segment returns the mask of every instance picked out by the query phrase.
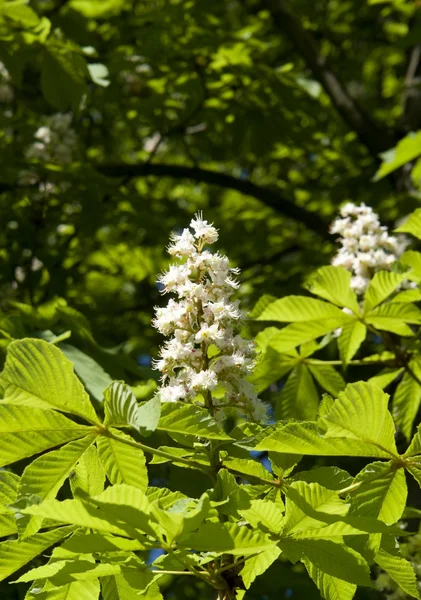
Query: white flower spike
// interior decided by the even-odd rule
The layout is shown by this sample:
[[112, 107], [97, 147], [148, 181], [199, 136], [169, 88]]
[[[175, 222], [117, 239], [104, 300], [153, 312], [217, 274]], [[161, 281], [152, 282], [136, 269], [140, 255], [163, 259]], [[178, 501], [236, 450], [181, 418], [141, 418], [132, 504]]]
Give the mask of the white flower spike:
[[331, 225], [330, 232], [341, 236], [340, 242], [341, 247], [332, 261], [332, 265], [342, 267], [352, 272], [351, 286], [358, 296], [362, 296], [375, 272], [382, 270], [390, 270], [393, 264], [404, 252], [409, 242], [404, 236], [393, 236], [389, 234], [386, 227], [381, 225], [377, 214], [369, 207], [364, 204], [357, 206], [348, 202], [340, 211], [340, 216]]
[[178, 300], [170, 299], [166, 308], [157, 308], [153, 325], [165, 336], [172, 336], [160, 350], [160, 359], [154, 362], [154, 367], [162, 372], [162, 385], [159, 391], [162, 401], [171, 402], [179, 401], [199, 404], [209, 409], [216, 419], [221, 420], [229, 415], [241, 416], [258, 421], [267, 419], [267, 406], [258, 398], [253, 386], [245, 378], [253, 370], [255, 353], [253, 342], [244, 339], [237, 332], [243, 317], [238, 305], [230, 299], [238, 285], [233, 276], [238, 274], [238, 269], [230, 268], [228, 258], [217, 253], [213, 254], [203, 248], [218, 241], [218, 230], [198, 213], [181, 235], [172, 235], [168, 253], [179, 260], [178, 264], [170, 266], [169, 270], [159, 277], [159, 282], [164, 286], [163, 293], [173, 292]]

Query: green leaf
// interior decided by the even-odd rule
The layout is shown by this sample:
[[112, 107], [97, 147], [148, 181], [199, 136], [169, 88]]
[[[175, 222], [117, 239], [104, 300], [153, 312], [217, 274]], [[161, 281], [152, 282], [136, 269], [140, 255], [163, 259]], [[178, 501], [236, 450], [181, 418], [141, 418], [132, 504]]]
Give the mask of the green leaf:
[[277, 420], [296, 418], [297, 419], [315, 419], [319, 402], [319, 395], [308, 367], [304, 363], [299, 363], [295, 369], [291, 372], [287, 380], [276, 401], [275, 416]]
[[[148, 475], [143, 451], [139, 448], [135, 448], [117, 440], [118, 439], [102, 436], [97, 439], [97, 445], [100, 458], [109, 479], [112, 484], [126, 484], [131, 485], [145, 491], [148, 484]], [[117, 437], [121, 439], [133, 441], [131, 437], [117, 430], [111, 432]]]
[[220, 428], [209, 414], [207, 410], [191, 405], [173, 402], [162, 403], [161, 410], [161, 415], [157, 429], [171, 433], [179, 433], [187, 435], [197, 436], [209, 439], [226, 440], [232, 439]]
[[271, 321], [290, 322], [332, 319], [339, 319], [345, 322], [351, 317], [332, 304], [315, 299], [301, 296], [289, 296], [277, 300], [264, 309], [257, 319], [258, 320]]
[[80, 55], [72, 52], [70, 48], [64, 49], [54, 47], [51, 45], [45, 49], [41, 72], [41, 89], [47, 101], [55, 108], [59, 110], [67, 110], [69, 107], [75, 110], [78, 108], [83, 96], [87, 91], [87, 87], [85, 81], [89, 76], [84, 58]]
[[353, 479], [345, 470], [332, 466], [334, 467], [325, 467], [315, 468], [310, 470], [297, 473], [294, 477], [295, 480], [302, 481], [309, 483], [316, 483], [330, 490], [341, 490], [347, 487], [352, 483]]
[[[383, 161], [380, 167], [374, 177], [374, 181], [377, 181], [391, 173], [417, 157], [421, 154], [421, 131], [416, 132], [411, 132], [401, 139], [395, 147], [382, 154]], [[402, 232], [409, 231], [406, 229], [401, 227], [396, 230]]]
[[271, 566], [281, 553], [281, 550], [276, 546], [275, 546], [245, 560], [244, 566], [239, 573], [243, 580], [244, 586], [248, 589], [252, 583], [258, 576], [262, 574]]
[[25, 598], [25, 600], [98, 600], [100, 592], [99, 580], [85, 580], [83, 581], [76, 581], [63, 586], [54, 586], [50, 583], [46, 582], [41, 592], [38, 584], [35, 584], [33, 594], [29, 593]]
[[[280, 330], [278, 334], [273, 336], [268, 345], [281, 354], [290, 351], [296, 347], [330, 333], [344, 325], [344, 318], [337, 319], [329, 319], [318, 321], [308, 321], [293, 323]], [[346, 316], [347, 320], [351, 317]]]
[[8, 347], [8, 351], [4, 369], [0, 376], [0, 384], [4, 390], [4, 400], [9, 403], [37, 408], [54, 408], [77, 415], [96, 425], [99, 420], [87, 394], [75, 374], [72, 362], [64, 356], [59, 349], [43, 340], [35, 339], [23, 339], [11, 343]]
[[242, 459], [228, 456], [222, 460], [222, 464], [229, 469], [237, 472], [246, 476], [257, 477], [262, 479], [266, 479], [270, 482], [273, 481], [273, 477], [265, 467], [261, 463], [256, 461], [257, 460]]
[[406, 451], [404, 456], [414, 456], [418, 454], [421, 454], [421, 425], [418, 425], [417, 430], [407, 450]]
[[266, 307], [276, 301], [276, 297], [268, 294], [263, 294], [265, 295], [261, 296], [253, 308], [249, 315], [251, 319], [257, 319]]
[[[421, 209], [419, 208], [409, 215], [409, 217], [404, 224], [395, 230], [396, 232], [407, 233], [411, 234], [421, 240]], [[418, 148], [418, 154], [421, 154], [421, 145]], [[421, 140], [421, 130], [418, 134], [419, 139]]]
[[[392, 413], [397, 426], [401, 430], [407, 441], [409, 441], [411, 437], [413, 425], [419, 409], [421, 401], [421, 386], [409, 372], [405, 371], [404, 375], [396, 388], [393, 398], [393, 408]], [[409, 367], [419, 381], [421, 377], [421, 362], [419, 358], [415, 358], [409, 362]]]
[[32, 569], [20, 577], [16, 582], [18, 583], [31, 581], [35, 579], [40, 580], [48, 579], [54, 585], [60, 586], [68, 584], [75, 580], [84, 581], [98, 578], [99, 577], [123, 574], [130, 575], [138, 575], [137, 579], [138, 583], [142, 582], [139, 586], [139, 591], [145, 591], [157, 576], [146, 569], [146, 565], [133, 556], [121, 563], [97, 563], [86, 558], [71, 560], [62, 560], [51, 562], [43, 566]]
[[77, 348], [68, 344], [61, 343], [59, 346], [60, 349], [65, 355], [74, 364], [75, 372], [81, 380], [90, 394], [97, 402], [102, 403], [104, 390], [112, 383], [111, 377], [93, 358], [82, 352]]
[[132, 552], [146, 549], [148, 546], [137, 540], [131, 540], [124, 538], [95, 533], [81, 534], [77, 532], [69, 538], [59, 547], [54, 550], [54, 558], [74, 558], [79, 555], [97, 553], [103, 554], [114, 553], [119, 551]]
[[285, 376], [293, 367], [297, 360], [284, 354], [280, 354], [272, 348], [268, 347], [266, 352], [259, 359], [253, 372], [248, 378], [249, 381], [255, 384], [256, 390], [258, 393], [264, 390], [271, 384]]
[[393, 462], [376, 462], [368, 465], [357, 475], [354, 482], [362, 484], [356, 490], [351, 493], [351, 503], [349, 515], [355, 515], [367, 517], [373, 517], [382, 521], [390, 525], [397, 522], [401, 517], [405, 508], [407, 496], [407, 488], [404, 469], [394, 468]]
[[5, 579], [36, 557], [71, 533], [75, 527], [62, 527], [43, 533], [38, 533], [24, 540], [13, 540], [0, 543], [0, 581]]
[[388, 404], [389, 396], [373, 384], [358, 382], [347, 386], [344, 392], [341, 392], [329, 412], [319, 419], [326, 428], [326, 438], [344, 437], [353, 440], [359, 440], [364, 444], [368, 443], [376, 446], [382, 451], [392, 456], [398, 456], [394, 438], [395, 430], [393, 420], [388, 410]]
[[376, 563], [391, 577], [404, 592], [413, 597], [420, 598], [420, 595], [418, 589], [417, 578], [411, 563], [409, 562], [399, 554], [391, 554], [381, 549], [380, 549], [375, 558]]
[[335, 370], [335, 368], [330, 365], [325, 364], [323, 361], [317, 361], [313, 360], [312, 364], [308, 364], [308, 368], [321, 387], [334, 396], [336, 396], [345, 388], [346, 384], [343, 378], [339, 372]]
[[387, 451], [374, 444], [369, 441], [355, 440], [345, 437], [325, 437], [325, 432], [314, 422], [302, 422], [300, 423], [292, 422], [285, 425], [279, 424], [268, 436], [264, 438], [255, 446], [254, 450], [259, 451], [273, 451], [279, 453], [296, 454], [322, 456], [353, 456], [386, 458], [390, 458], [391, 454]]
[[140, 600], [164, 600], [157, 585], [153, 583], [145, 593], [140, 594], [138, 590], [141, 585], [141, 581], [138, 582], [135, 574], [126, 575], [118, 575], [114, 577], [107, 577], [101, 578], [101, 588], [103, 600], [133, 600], [133, 598], [137, 598]]
[[348, 582], [356, 585], [371, 586], [370, 573], [368, 565], [361, 555], [351, 548], [339, 543], [335, 543], [329, 540], [315, 540], [311, 539], [299, 540], [290, 540], [284, 539], [279, 544], [280, 548], [293, 563], [303, 559], [309, 562], [321, 571], [331, 576]]
[[259, 524], [263, 526], [268, 531], [276, 534], [280, 534], [283, 528], [284, 520], [283, 512], [274, 502], [260, 499], [250, 500], [250, 507], [245, 509], [240, 509], [239, 512], [242, 517], [247, 520], [250, 525], [254, 528], [257, 528]]
[[122, 382], [115, 381], [104, 392], [104, 406], [105, 414], [104, 425], [116, 427], [131, 427], [137, 430], [138, 422], [138, 406], [136, 398], [128, 385]]
[[351, 279], [351, 273], [342, 267], [326, 266], [317, 270], [307, 281], [305, 286], [310, 292], [323, 298], [341, 307], [345, 307], [357, 314], [359, 313], [359, 307], [356, 295], [352, 290], [350, 285]]
[[389, 368], [383, 369], [379, 374], [368, 379], [367, 383], [373, 384], [382, 389], [384, 389], [394, 381], [395, 381], [400, 374], [405, 370], [402, 366], [401, 368], [397, 369], [393, 369]]
[[19, 482], [20, 480], [19, 476], [9, 471], [0, 470], [0, 514], [4, 514], [10, 512], [9, 505], [14, 503], [18, 493]]
[[[23, 500], [27, 497], [35, 497], [40, 500], [50, 500], [56, 497], [58, 492], [78, 461], [87, 449], [92, 445], [96, 438], [95, 433], [76, 441], [70, 442], [58, 450], [54, 450], [39, 457], [26, 467], [21, 477], [17, 501]], [[42, 518], [30, 518], [26, 516], [18, 520], [18, 526], [21, 538], [27, 537], [37, 532], [41, 526], [42, 522]]]
[[99, 457], [96, 446], [91, 446], [82, 456], [71, 475], [70, 480], [71, 489], [74, 497], [93, 496], [100, 494], [103, 490], [106, 476], [105, 471]]
[[407, 278], [412, 281], [419, 282], [421, 281], [421, 253], [413, 250], [408, 250], [400, 257], [399, 262], [406, 266], [412, 269], [407, 273]]
[[354, 356], [366, 338], [367, 330], [365, 325], [360, 321], [355, 320], [345, 324], [342, 328], [338, 341], [338, 346], [340, 357], [344, 365], [347, 366]]
[[354, 597], [356, 589], [356, 585], [329, 575], [316, 567], [315, 565], [308, 560], [304, 559], [303, 560], [309, 575], [316, 585], [320, 592], [321, 597], [327, 600], [352, 600]]
[[144, 436], [148, 436], [154, 431], [155, 431], [158, 425], [161, 412], [162, 404], [158, 393], [153, 398], [148, 401], [143, 403], [138, 406], [138, 431]]
[[275, 544], [263, 533], [256, 530], [252, 531], [244, 526], [240, 527], [234, 523], [206, 523], [197, 532], [184, 536], [178, 540], [178, 545], [187, 548], [199, 551], [222, 552], [237, 555], [246, 555], [258, 553], [268, 549], [272, 549]]
[[401, 303], [387, 303], [376, 308], [367, 315], [365, 319], [366, 323], [372, 325], [378, 329], [389, 331], [398, 335], [409, 337], [413, 335], [411, 328], [406, 323], [418, 324], [421, 323], [421, 312], [418, 308], [411, 304]]
[[21, 511], [25, 514], [31, 514], [49, 518], [58, 522], [72, 524], [131, 538], [138, 539], [140, 534], [137, 530], [143, 531], [148, 534], [155, 535], [155, 531], [150, 525], [149, 501], [140, 489], [125, 485], [113, 485], [97, 496], [91, 498], [59, 501], [55, 500], [46, 501], [39, 505], [32, 505]]
[[404, 290], [396, 294], [391, 300], [391, 302], [404, 303], [410, 303], [419, 302], [421, 299], [421, 290], [417, 288], [418, 289], [410, 289]]
[[0, 401], [0, 466], [6, 465], [75, 439], [81, 438], [92, 433], [92, 427], [83, 425], [79, 425], [59, 413], [50, 410], [46, 411], [28, 406], [15, 405]]
[[367, 313], [380, 304], [390, 296], [407, 277], [405, 273], [396, 273], [388, 271], [379, 271], [374, 274], [373, 280], [371, 280], [365, 293], [363, 308], [364, 313]]

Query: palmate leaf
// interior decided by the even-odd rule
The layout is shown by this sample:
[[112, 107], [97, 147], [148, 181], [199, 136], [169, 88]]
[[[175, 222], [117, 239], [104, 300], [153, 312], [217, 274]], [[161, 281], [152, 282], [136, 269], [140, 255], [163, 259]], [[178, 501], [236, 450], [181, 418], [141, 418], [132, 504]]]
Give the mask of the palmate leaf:
[[343, 326], [346, 321], [352, 317], [343, 313], [346, 318], [338, 318], [315, 321], [306, 321], [289, 324], [272, 337], [268, 345], [279, 353], [288, 352], [300, 345], [316, 339], [325, 335]]
[[236, 555], [248, 555], [258, 553], [271, 548], [276, 545], [267, 535], [257, 530], [253, 531], [244, 526], [240, 527], [234, 523], [217, 523], [209, 522], [204, 525], [196, 532], [181, 537], [178, 541], [178, 546], [198, 551], [210, 551], [221, 552]]
[[[419, 239], [421, 239], [421, 209], [417, 209], [412, 213], [411, 213], [405, 223], [395, 230], [396, 232], [409, 233], [413, 235]], [[420, 152], [419, 143], [414, 143], [414, 138], [410, 140], [413, 148], [415, 148], [418, 156]], [[421, 137], [421, 132], [417, 132], [417, 142]], [[408, 138], [404, 138], [405, 142]]]
[[314, 360], [308, 367], [312, 375], [322, 388], [334, 396], [336, 396], [345, 388], [346, 384], [341, 374], [330, 365], [325, 364], [323, 361], [318, 361]]
[[[131, 485], [145, 491], [148, 484], [148, 476], [144, 454], [142, 450], [125, 444], [117, 439], [101, 436], [97, 441], [97, 446], [100, 459], [111, 483], [116, 484], [126, 484]], [[122, 432], [115, 430], [110, 430], [120, 439], [133, 440], [127, 435]]]
[[369, 284], [365, 294], [363, 308], [363, 312], [367, 313], [380, 304], [390, 296], [407, 277], [405, 273], [396, 273], [388, 271], [377, 271]]
[[6, 465], [75, 439], [81, 438], [92, 433], [92, 427], [77, 424], [63, 415], [52, 410], [43, 410], [26, 405], [24, 409], [19, 405], [9, 404], [3, 401], [0, 405], [0, 466]]
[[282, 378], [293, 368], [297, 361], [293, 357], [281, 354], [269, 346], [258, 362], [253, 372], [248, 378], [255, 386], [257, 392], [261, 392], [274, 382]]
[[338, 339], [338, 346], [340, 357], [345, 367], [355, 355], [362, 343], [366, 339], [367, 330], [366, 326], [361, 321], [356, 320], [348, 322], [342, 327], [340, 335]]
[[365, 323], [372, 325], [378, 329], [388, 331], [408, 338], [414, 334], [408, 324], [421, 324], [421, 312], [418, 308], [411, 304], [401, 303], [388, 303], [379, 306], [370, 312], [365, 318]]
[[16, 581], [17, 583], [48, 579], [54, 585], [59, 586], [68, 584], [75, 580], [80, 581], [92, 580], [101, 577], [123, 574], [127, 576], [134, 575], [138, 585], [137, 590], [140, 592], [145, 591], [157, 576], [147, 570], [146, 565], [134, 556], [120, 562], [104, 563], [106, 562], [97, 563], [88, 557], [72, 560], [60, 560], [49, 563], [43, 566], [32, 569], [24, 574]]
[[265, 308], [256, 320], [287, 322], [308, 321], [316, 321], [328, 319], [341, 319], [345, 322], [351, 317], [343, 312], [337, 307], [329, 303], [317, 299], [300, 296], [289, 296], [277, 300]]
[[158, 586], [156, 583], [152, 583], [145, 593], [139, 593], [139, 587], [136, 576], [132, 574], [129, 575], [125, 574], [112, 577], [105, 577], [101, 578], [101, 590], [103, 600], [132, 600], [135, 598], [141, 600], [164, 600]]
[[362, 456], [384, 458], [398, 457], [397, 451], [394, 439], [394, 426], [392, 418], [387, 409], [388, 395], [374, 385], [360, 382], [348, 385], [345, 391], [341, 393], [336, 401], [330, 403], [319, 418], [320, 425], [314, 422], [290, 423], [284, 425], [280, 424], [256, 445], [255, 450], [260, 451], [267, 450], [292, 454], [338, 456]]
[[17, 532], [17, 528], [14, 511], [8, 506], [15, 502], [18, 493], [19, 477], [12, 472], [0, 471], [0, 537], [3, 537], [11, 535]]
[[86, 388], [91, 395], [97, 402], [102, 403], [104, 390], [113, 382], [109, 374], [90, 356], [82, 352], [77, 348], [69, 344], [60, 343], [59, 347], [66, 357], [71, 360], [74, 365], [75, 371], [78, 376], [84, 384]]
[[150, 523], [150, 504], [146, 495], [140, 489], [127, 485], [114, 485], [95, 497], [85, 499], [65, 500], [61, 502], [56, 500], [46, 501], [39, 505], [32, 505], [21, 511], [25, 514], [31, 514], [49, 518], [58, 522], [72, 524], [135, 539], [143, 538], [139, 531], [155, 536], [155, 531]]
[[38, 408], [54, 408], [77, 415], [92, 423], [100, 423], [88, 396], [79, 380], [75, 374], [72, 362], [64, 356], [58, 348], [42, 340], [36, 339], [24, 339], [13, 342], [9, 345], [4, 371], [0, 374], [0, 385], [4, 391], [4, 400], [10, 404], [21, 405]]
[[276, 401], [275, 414], [277, 420], [287, 419], [291, 418], [308, 420], [315, 419], [319, 402], [319, 395], [308, 367], [304, 364], [300, 363], [293, 369], [288, 378]]
[[418, 282], [421, 281], [421, 253], [412, 250], [408, 250], [401, 256], [399, 262], [411, 268], [411, 269], [407, 274], [407, 279]]
[[389, 396], [373, 384], [360, 382], [353, 384], [349, 384], [344, 391], [339, 394], [338, 398], [326, 415], [320, 417], [320, 421], [326, 428], [326, 438], [342, 437], [373, 444], [393, 456], [398, 456], [394, 438], [395, 430], [393, 420], [388, 410], [388, 404]]
[[313, 274], [309, 278], [306, 283], [306, 288], [314, 294], [319, 296], [341, 307], [345, 307], [358, 314], [359, 312], [359, 307], [356, 295], [352, 290], [350, 285], [351, 279], [351, 273], [342, 267], [326, 266], [319, 269]]
[[96, 446], [90, 446], [81, 457], [71, 475], [70, 480], [71, 489], [74, 497], [87, 496], [94, 496], [99, 494], [103, 491], [106, 476], [104, 468], [99, 458]]
[[407, 496], [407, 488], [404, 469], [399, 469], [393, 468], [393, 463], [374, 462], [368, 465], [356, 476], [355, 483], [361, 482], [361, 484], [351, 495], [351, 503], [349, 515], [355, 515], [369, 517], [374, 517], [388, 524], [396, 523], [401, 517], [405, 508]]
[[369, 566], [363, 557], [357, 552], [351, 548], [340, 543], [335, 543], [329, 540], [317, 540], [309, 539], [301, 540], [284, 539], [279, 544], [280, 548], [293, 563], [303, 559], [309, 562], [321, 571], [331, 576], [348, 582], [356, 585], [371, 586]]
[[252, 556], [246, 559], [243, 567], [239, 574], [243, 580], [244, 586], [248, 589], [255, 579], [260, 575], [264, 573], [279, 556], [281, 554], [281, 550], [276, 545], [274, 547], [266, 550], [254, 556]]
[[54, 550], [53, 557], [62, 559], [75, 558], [81, 555], [97, 553], [104, 554], [122, 551], [130, 552], [148, 549], [148, 544], [144, 544], [138, 540], [133, 540], [125, 538], [97, 533], [84, 533], [76, 532], [70, 537], [60, 546]]
[[421, 362], [417, 357], [409, 362], [409, 367], [414, 375], [407, 371], [404, 374], [395, 391], [393, 398], [393, 408], [392, 413], [396, 423], [408, 441], [411, 436], [413, 424], [419, 409], [421, 402], [421, 386], [415, 378], [416, 376], [419, 380], [421, 376]]
[[24, 540], [13, 540], [0, 543], [0, 581], [5, 579], [50, 547], [60, 541], [71, 533], [75, 528], [71, 526], [69, 527], [62, 527], [43, 533], [38, 533]]
[[404, 456], [415, 456], [419, 454], [421, 454], [421, 425], [418, 425], [416, 433], [415, 433], [407, 450], [406, 451]]
[[24, 600], [98, 600], [100, 592], [100, 586], [98, 578], [92, 580], [76, 581], [63, 586], [55, 586], [48, 582], [42, 587], [42, 591], [40, 591], [40, 585], [37, 583], [33, 586], [34, 594], [29, 591]]
[[215, 421], [209, 414], [207, 410], [191, 405], [174, 402], [162, 403], [161, 415], [157, 429], [160, 431], [165, 431], [169, 433], [179, 433], [187, 435], [197, 436], [209, 439], [224, 440], [232, 439], [217, 425]]
[[356, 585], [329, 575], [316, 567], [315, 565], [308, 560], [304, 559], [303, 560], [309, 575], [316, 585], [320, 592], [321, 597], [327, 600], [352, 600], [356, 590]]
[[105, 414], [104, 425], [116, 427], [131, 427], [137, 430], [138, 424], [138, 406], [136, 398], [128, 385], [122, 382], [114, 381], [104, 392], [104, 406]]
[[259, 523], [264, 529], [279, 535], [284, 525], [284, 517], [283, 512], [274, 502], [260, 499], [250, 500], [250, 505], [248, 508], [239, 510], [240, 515], [254, 528], [258, 527]]
[[324, 527], [332, 515], [345, 516], [348, 510], [348, 506], [344, 501], [340, 499], [335, 491], [329, 490], [316, 483], [307, 483], [303, 481], [296, 481], [291, 484], [286, 493], [286, 508], [284, 528], [284, 534], [293, 535], [308, 530], [319, 529]]
[[[25, 499], [25, 497], [35, 497], [40, 500], [49, 500], [54, 498], [68, 476], [86, 450], [94, 443], [97, 435], [93, 434], [67, 444], [58, 450], [54, 450], [38, 458], [25, 468], [20, 481], [19, 492], [17, 498], [18, 502]], [[20, 537], [27, 537], [37, 532], [42, 523], [42, 518], [24, 516], [17, 520]]]
[[411, 563], [399, 554], [391, 554], [381, 549], [375, 556], [375, 561], [399, 586], [404, 592], [413, 597], [420, 598], [417, 582], [417, 578]]

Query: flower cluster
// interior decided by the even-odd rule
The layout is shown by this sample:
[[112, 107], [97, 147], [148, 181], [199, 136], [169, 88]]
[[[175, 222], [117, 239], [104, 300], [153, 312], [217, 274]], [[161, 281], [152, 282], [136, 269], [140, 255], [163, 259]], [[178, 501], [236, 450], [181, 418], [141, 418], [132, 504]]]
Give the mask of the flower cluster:
[[9, 104], [13, 101], [14, 97], [14, 93], [13, 88], [11, 85], [11, 80], [10, 75], [5, 66], [1, 61], [0, 63], [0, 104]]
[[377, 214], [369, 207], [364, 204], [357, 206], [352, 203], [348, 203], [340, 210], [340, 217], [335, 220], [331, 226], [330, 233], [341, 235], [341, 247], [332, 261], [333, 266], [340, 266], [352, 272], [351, 286], [357, 295], [363, 295], [374, 273], [379, 270], [390, 270], [394, 262], [402, 255], [409, 243], [404, 236], [393, 236], [389, 234], [387, 228], [381, 225]]
[[170, 299], [166, 307], [156, 309], [156, 316], [152, 324], [165, 336], [172, 336], [160, 350], [160, 359], [154, 362], [154, 367], [162, 371], [162, 385], [159, 391], [162, 401], [179, 401], [200, 403], [209, 408], [216, 418], [221, 419], [231, 414], [244, 416], [259, 421], [266, 419], [267, 407], [258, 399], [253, 386], [245, 378], [253, 370], [255, 351], [253, 342], [244, 339], [237, 333], [242, 316], [237, 303], [229, 300], [238, 286], [233, 276], [238, 273], [238, 269], [230, 268], [228, 258], [218, 253], [213, 254], [204, 248], [218, 240], [218, 231], [198, 214], [190, 223], [191, 231], [187, 228], [179, 235], [174, 235], [168, 250], [171, 255], [179, 259], [178, 264], [174, 264], [159, 278], [164, 293], [174, 292], [178, 299]]
[[35, 160], [46, 163], [52, 163], [62, 165], [68, 165], [73, 161], [75, 153], [77, 149], [77, 136], [75, 132], [71, 127], [72, 116], [68, 114], [57, 113], [46, 119], [44, 125], [38, 128], [34, 135], [36, 141], [28, 147], [25, 154], [27, 159], [31, 160]]

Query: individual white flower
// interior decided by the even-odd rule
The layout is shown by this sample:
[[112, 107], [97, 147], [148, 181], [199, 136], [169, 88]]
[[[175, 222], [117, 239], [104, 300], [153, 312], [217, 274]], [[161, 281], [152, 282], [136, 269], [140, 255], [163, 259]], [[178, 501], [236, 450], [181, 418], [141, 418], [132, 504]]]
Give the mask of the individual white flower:
[[[172, 336], [160, 351], [160, 357], [152, 366], [162, 372], [162, 385], [159, 391], [162, 401], [181, 401], [198, 403], [208, 408], [217, 419], [222, 419], [228, 415], [239, 416], [261, 421], [267, 419], [267, 407], [258, 399], [253, 385], [244, 379], [254, 368], [255, 347], [253, 343], [241, 337], [237, 331], [243, 317], [237, 302], [230, 300], [238, 284], [233, 278], [239, 271], [230, 267], [228, 258], [218, 253], [214, 254], [204, 248], [218, 240], [218, 231], [199, 214], [190, 223], [193, 233], [187, 229], [179, 235], [172, 235], [169, 253], [181, 261], [172, 266], [158, 279], [164, 287], [163, 293], [174, 292], [179, 300], [170, 299], [166, 307], [156, 309], [156, 315], [153, 324], [162, 334]], [[213, 397], [212, 393], [218, 387], [217, 397]], [[222, 397], [218, 390], [225, 390]]]
[[68, 114], [57, 113], [44, 119], [44, 124], [37, 129], [34, 135], [36, 141], [31, 144], [26, 150], [25, 155], [28, 160], [35, 160], [46, 163], [53, 163], [61, 165], [68, 165], [73, 161], [77, 150], [78, 140], [76, 133], [71, 127], [72, 116]]
[[331, 224], [330, 233], [341, 235], [340, 242], [341, 246], [337, 254], [332, 260], [332, 265], [342, 267], [352, 272], [351, 286], [358, 296], [362, 296], [375, 272], [381, 270], [390, 270], [395, 261], [402, 255], [408, 244], [408, 240], [403, 236], [393, 236], [389, 234], [386, 227], [381, 225], [378, 217], [371, 208], [363, 204], [357, 206], [352, 203], [348, 203], [340, 210], [340, 216]]
[[11, 85], [11, 80], [10, 75], [4, 64], [5, 63], [0, 62], [0, 104], [9, 104], [13, 101], [14, 97], [14, 93], [13, 88]]

